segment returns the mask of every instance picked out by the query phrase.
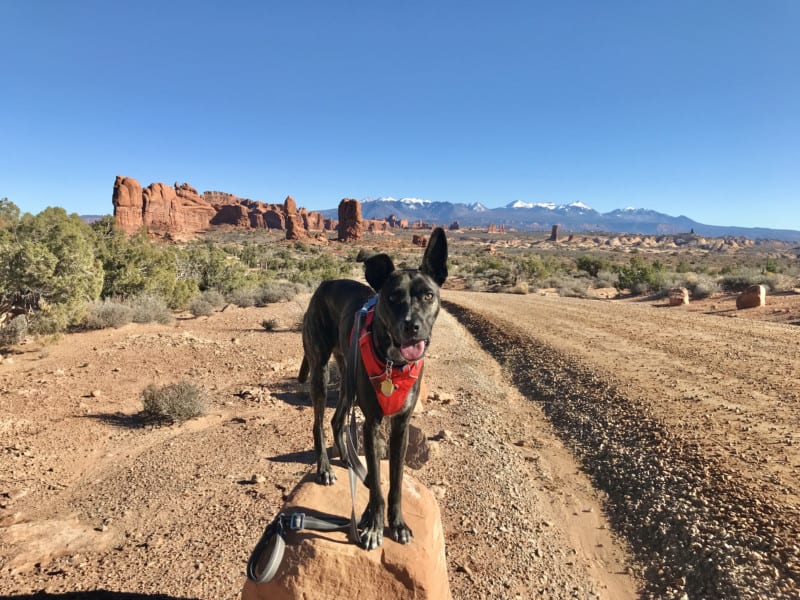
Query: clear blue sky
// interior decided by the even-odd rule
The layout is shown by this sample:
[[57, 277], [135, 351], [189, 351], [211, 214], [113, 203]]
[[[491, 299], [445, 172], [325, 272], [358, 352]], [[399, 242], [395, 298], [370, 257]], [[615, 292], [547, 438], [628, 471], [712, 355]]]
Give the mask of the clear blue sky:
[[0, 0], [0, 194], [30, 213], [54, 204], [82, 214], [110, 213], [113, 181], [121, 173], [143, 183], [186, 181], [201, 191], [218, 190], [275, 203], [290, 195], [308, 209], [334, 208], [342, 197], [407, 196], [497, 206], [515, 201], [568, 203], [579, 200], [602, 212], [631, 206], [684, 215], [709, 224], [800, 229], [800, 2], [794, 0], [556, 1], [426, 1], [212, 2], [73, 0]]

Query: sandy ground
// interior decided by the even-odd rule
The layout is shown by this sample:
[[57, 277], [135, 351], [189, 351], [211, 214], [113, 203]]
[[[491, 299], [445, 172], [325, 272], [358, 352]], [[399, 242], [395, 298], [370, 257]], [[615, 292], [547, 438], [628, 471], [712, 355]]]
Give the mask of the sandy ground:
[[[437, 493], [442, 511], [453, 598], [559, 598], [708, 597], [797, 597], [799, 524], [798, 329], [763, 317], [791, 322], [797, 302], [790, 298], [788, 312], [733, 319], [706, 313], [728, 308], [664, 308], [656, 304], [444, 291], [448, 309], [438, 320], [425, 373], [430, 394], [413, 420], [435, 442], [431, 460], [412, 473]], [[33, 341], [6, 355], [0, 373], [0, 598], [238, 598], [249, 552], [294, 485], [312, 468], [311, 407], [296, 377], [303, 350], [296, 326], [308, 298], [303, 296], [292, 302], [251, 309], [228, 308], [207, 318], [179, 318], [174, 325], [129, 325], [120, 329], [71, 334], [45, 345]], [[186, 378], [203, 385], [211, 402], [207, 416], [177, 426], [151, 427], [140, 420], [141, 390], [149, 383], [169, 383]], [[268, 333], [259, 326], [265, 318], [277, 318], [283, 328]]]

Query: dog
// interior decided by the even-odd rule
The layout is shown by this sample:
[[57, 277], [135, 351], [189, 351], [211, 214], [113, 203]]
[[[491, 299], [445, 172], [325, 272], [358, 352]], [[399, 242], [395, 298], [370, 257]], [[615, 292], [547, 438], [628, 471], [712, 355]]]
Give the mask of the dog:
[[[336, 480], [327, 455], [323, 420], [326, 401], [327, 365], [332, 353], [341, 373], [339, 397], [332, 423], [335, 442], [341, 457], [345, 457], [344, 425], [347, 411], [348, 375], [356, 394], [358, 404], [364, 416], [364, 441], [367, 472], [365, 484], [369, 489], [369, 501], [359, 523], [361, 546], [368, 550], [376, 548], [383, 542], [385, 504], [381, 488], [378, 450], [380, 426], [385, 415], [391, 418], [391, 432], [389, 438], [390, 484], [388, 498], [388, 523], [392, 539], [402, 544], [408, 543], [414, 535], [404, 520], [401, 508], [401, 493], [404, 464], [408, 440], [408, 423], [417, 401], [424, 363], [422, 359], [430, 343], [431, 332], [440, 308], [439, 288], [447, 278], [447, 240], [443, 229], [437, 228], [432, 232], [419, 269], [396, 269], [390, 257], [384, 253], [361, 255], [369, 287], [354, 280], [331, 280], [323, 282], [313, 294], [303, 320], [302, 336], [304, 355], [298, 379], [302, 383], [310, 376], [310, 394], [314, 411], [313, 433], [318, 483], [331, 486]], [[371, 298], [374, 305], [370, 323], [359, 331], [353, 331], [356, 314]], [[360, 353], [352, 352], [357, 342]]]

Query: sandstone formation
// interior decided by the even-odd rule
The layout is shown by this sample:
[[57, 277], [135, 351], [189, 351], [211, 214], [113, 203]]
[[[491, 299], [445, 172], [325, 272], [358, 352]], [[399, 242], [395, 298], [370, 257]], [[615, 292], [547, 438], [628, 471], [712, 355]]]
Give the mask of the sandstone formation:
[[[359, 201], [351, 199], [344, 199], [339, 207], [340, 220], [344, 217], [344, 225], [340, 227], [335, 219], [327, 218], [321, 213], [297, 207], [295, 200], [289, 195], [282, 204], [274, 204], [243, 198], [222, 191], [206, 191], [201, 194], [188, 183], [176, 183], [172, 186], [156, 182], [144, 188], [133, 178], [117, 176], [112, 197], [115, 221], [118, 227], [129, 235], [145, 227], [150, 236], [171, 239], [188, 239], [214, 226], [259, 229], [271, 229], [286, 231], [286, 239], [295, 240], [308, 238], [328, 242], [324, 232], [339, 230], [338, 239], [342, 241], [360, 240], [364, 231], [375, 234], [390, 232], [393, 228], [430, 230], [434, 225], [420, 221], [409, 224], [408, 219], [398, 219], [394, 214], [386, 219], [363, 220]], [[459, 227], [456, 222], [450, 228]]]
[[286, 216], [286, 240], [298, 240], [306, 237], [307, 230], [304, 228], [302, 219], [298, 213], [294, 199], [288, 195], [284, 202], [284, 212]]
[[558, 228], [559, 228], [558, 224], [554, 224], [552, 227], [550, 237], [548, 241], [557, 242], [558, 242]]
[[341, 201], [338, 208], [339, 225], [338, 226], [338, 240], [344, 242], [361, 240], [362, 234], [362, 226], [363, 222], [360, 201], [346, 198]]
[[[246, 581], [241, 600], [276, 600], [300, 598], [374, 598], [447, 600], [451, 598], [448, 581], [443, 534], [439, 508], [433, 494], [407, 473], [403, 481], [403, 510], [407, 523], [415, 535], [408, 545], [398, 544], [386, 536], [380, 549], [368, 552], [348, 540], [347, 532], [300, 531], [288, 533], [286, 549], [280, 568], [272, 581], [258, 585]], [[297, 511], [313, 514], [350, 516], [351, 505], [347, 470], [334, 465], [338, 483], [332, 487], [316, 485], [313, 474], [309, 474], [293, 491], [282, 511], [288, 514]], [[356, 513], [360, 514], [369, 499], [366, 486], [358, 485]], [[381, 461], [383, 493], [388, 490], [388, 461]]]
[[311, 232], [319, 233], [335, 229], [336, 221], [326, 218], [320, 213], [297, 208], [293, 200], [289, 203], [292, 219], [287, 211], [287, 204], [272, 204], [241, 198], [225, 192], [209, 191], [200, 194], [188, 183], [170, 185], [154, 183], [144, 188], [133, 178], [117, 176], [112, 197], [115, 220], [118, 227], [130, 235], [144, 227], [151, 236], [175, 239], [189, 238], [214, 226], [224, 225], [242, 228], [286, 230], [291, 239], [299, 239]]
[[766, 287], [762, 285], [754, 285], [749, 287], [737, 297], [736, 302], [737, 309], [745, 309], [765, 306], [766, 302]]
[[413, 234], [412, 239], [412, 244], [418, 246], [423, 247], [427, 247], [428, 240], [427, 236], [419, 234]]
[[669, 291], [668, 297], [670, 306], [689, 305], [689, 292], [687, 288], [683, 287], [674, 288]]

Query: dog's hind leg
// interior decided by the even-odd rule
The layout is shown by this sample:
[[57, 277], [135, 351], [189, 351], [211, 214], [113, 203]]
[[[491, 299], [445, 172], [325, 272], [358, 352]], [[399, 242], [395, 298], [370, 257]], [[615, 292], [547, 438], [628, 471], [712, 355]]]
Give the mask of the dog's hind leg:
[[[335, 412], [331, 423], [334, 437], [334, 442], [338, 451], [342, 461], [347, 465], [347, 453], [345, 443], [345, 433], [344, 429], [350, 404], [350, 399], [349, 394], [355, 394], [354, 389], [351, 393], [350, 388], [353, 382], [348, 382], [349, 373], [346, 370], [346, 365], [344, 359], [338, 352], [333, 353], [339, 369], [340, 376], [339, 397], [336, 406]], [[358, 442], [354, 439], [354, 443]]]
[[389, 453], [390, 483], [388, 498], [388, 524], [392, 538], [399, 543], [406, 544], [412, 539], [413, 533], [404, 520], [402, 513], [402, 484], [405, 459], [408, 441], [408, 422], [411, 410], [408, 414], [402, 415], [395, 418], [391, 428]]
[[327, 364], [321, 366], [315, 365], [310, 371], [311, 376], [310, 385], [310, 394], [314, 412], [314, 424], [313, 428], [315, 453], [317, 458], [317, 481], [324, 485], [331, 485], [336, 481], [336, 477], [331, 468], [326, 449], [324, 416], [326, 404], [326, 392]]

